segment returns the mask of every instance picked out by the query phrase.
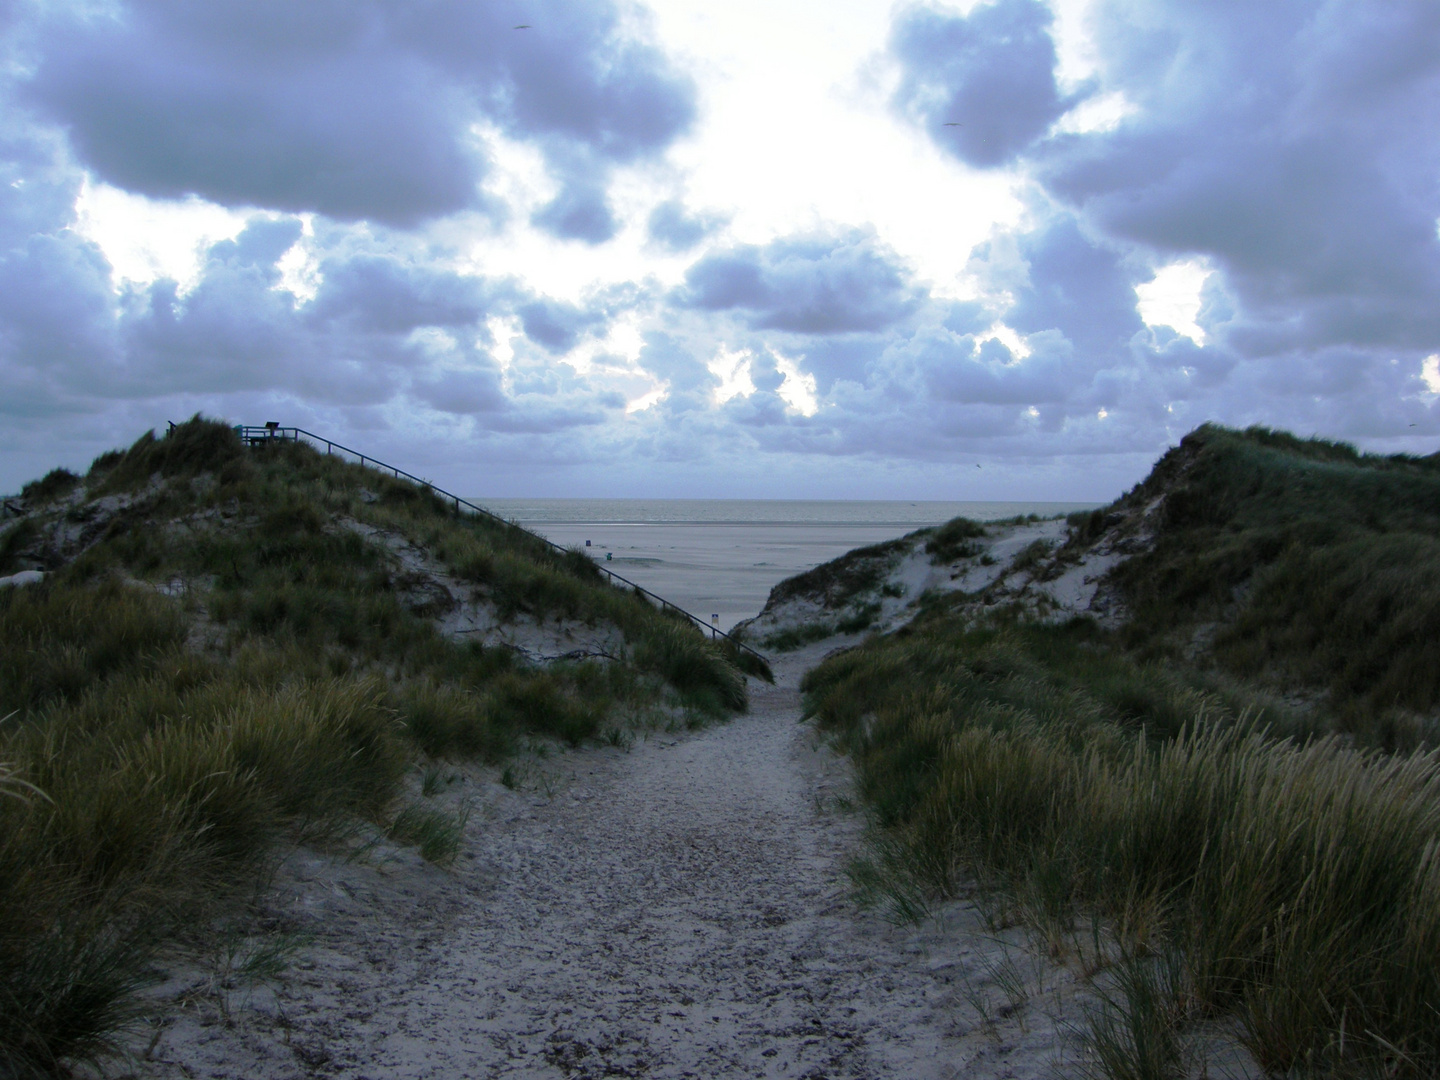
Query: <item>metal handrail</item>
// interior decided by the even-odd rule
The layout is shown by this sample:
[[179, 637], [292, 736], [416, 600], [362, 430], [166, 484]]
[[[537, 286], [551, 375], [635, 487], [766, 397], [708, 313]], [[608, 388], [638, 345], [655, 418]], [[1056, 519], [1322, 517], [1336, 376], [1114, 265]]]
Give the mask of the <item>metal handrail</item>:
[[[337, 450], [359, 458], [359, 464], [390, 472], [398, 479], [406, 479], [454, 503], [458, 514], [462, 507], [533, 537], [558, 552], [568, 554], [569, 550], [539, 534], [401, 469], [304, 429], [268, 424], [264, 426], [236, 425], [235, 430], [243, 442], [250, 446], [263, 445], [273, 441], [299, 441], [301, 436], [325, 446], [327, 455]], [[768, 664], [766, 657], [731, 634], [705, 622], [699, 617], [601, 565], [592, 561], [596, 568], [608, 576], [612, 585], [618, 583], [659, 604], [662, 610], [669, 610], [688, 618], [703, 630], [709, 631], [713, 637], [723, 637], [735, 646]]]

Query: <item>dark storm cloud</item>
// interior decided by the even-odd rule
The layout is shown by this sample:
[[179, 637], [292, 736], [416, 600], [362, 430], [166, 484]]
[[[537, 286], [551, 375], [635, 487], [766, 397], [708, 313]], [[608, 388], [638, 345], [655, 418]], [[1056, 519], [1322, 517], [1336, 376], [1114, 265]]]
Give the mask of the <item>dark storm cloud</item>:
[[53, 168], [42, 141], [0, 119], [0, 150], [5, 156], [0, 165], [0, 411], [10, 416], [42, 416], [86, 409], [83, 399], [92, 387], [110, 378], [120, 355], [116, 329], [117, 306], [110, 280], [110, 267], [98, 248], [69, 229], [80, 178]]
[[[1037, 175], [1051, 193], [1078, 210], [1092, 232], [1160, 258], [1204, 254], [1221, 273], [1236, 308], [1225, 329], [1228, 344], [1246, 356], [1268, 356], [1344, 343], [1394, 350], [1430, 350], [1440, 336], [1440, 249], [1435, 235], [1440, 196], [1440, 7], [1422, 2], [1145, 5], [1143, 20], [1130, 0], [1111, 0], [1093, 9], [1091, 23], [1100, 63], [1100, 91], [1122, 94], [1135, 111], [1112, 130], [1060, 136], [1029, 149]], [[941, 17], [923, 12], [901, 18], [894, 41], [900, 50], [911, 22]], [[925, 69], [906, 52], [912, 84]], [[942, 146], [959, 128], [930, 132]]]
[[[607, 287], [587, 294], [582, 305], [545, 298], [521, 297], [513, 310], [521, 319], [526, 337], [554, 356], [566, 355], [586, 335], [604, 336], [611, 322], [620, 314], [631, 311], [646, 299], [647, 291], [631, 282]], [[621, 361], [622, 368], [629, 365]]]
[[73, 222], [75, 202], [82, 188], [82, 177], [72, 171], [55, 168], [55, 144], [40, 132], [14, 123], [13, 113], [6, 119], [4, 88], [0, 83], [0, 247], [8, 248], [23, 243], [36, 233], [50, 233], [65, 228]]
[[[985, 440], [1011, 440], [1035, 453], [1047, 453], [1109, 415], [1117, 426], [1163, 402], [1200, 394], [1205, 377], [1228, 368], [1211, 350], [1184, 347], [1173, 333], [1149, 331], [1137, 315], [1134, 282], [1150, 276], [1116, 245], [1088, 236], [1074, 216], [1058, 215], [1034, 233], [1003, 235], [976, 250], [969, 269], [989, 290], [982, 300], [938, 300], [865, 235], [784, 237], [768, 245], [717, 252], [698, 260], [673, 298], [701, 328], [698, 337], [685, 341], [670, 362], [696, 375], [707, 398], [718, 384], [697, 357], [714, 355], [716, 333], [729, 351], [745, 348], [753, 393], [729, 398], [718, 415], [768, 451], [833, 455], [876, 454], [938, 461]], [[820, 410], [804, 417], [780, 395], [786, 383], [770, 329], [786, 330], [782, 354], [813, 380]], [[989, 333], [998, 321], [1021, 333], [1027, 348], [1016, 354]], [[695, 395], [664, 367], [652, 367], [694, 409]], [[815, 319], [810, 312], [843, 310], [845, 319]]]
[[1179, 374], [1180, 380], [1163, 380], [1171, 389], [1168, 396], [1172, 399], [1194, 397], [1221, 385], [1240, 362], [1231, 350], [1198, 344], [1189, 338], [1161, 327], [1151, 332], [1142, 344], [1146, 361], [1156, 373]]
[[779, 390], [785, 379], [785, 375], [779, 369], [776, 357], [767, 350], [762, 352], [752, 360], [749, 366], [750, 379], [757, 391], [772, 393]]
[[503, 412], [510, 404], [504, 392], [498, 372], [493, 367], [469, 371], [447, 371], [430, 378], [418, 380], [410, 389], [414, 396], [439, 411], [461, 415], [492, 414]]
[[618, 227], [609, 206], [603, 180], [594, 176], [578, 175], [580, 170], [576, 167], [573, 173], [566, 178], [560, 192], [553, 200], [534, 212], [531, 217], [531, 223], [563, 239], [579, 240], [593, 244], [603, 243], [613, 237]]
[[943, 319], [943, 325], [955, 334], [969, 334], [985, 329], [993, 323], [995, 317], [983, 304], [976, 301], [964, 301], [950, 303]]
[[517, 434], [561, 434], [577, 427], [592, 427], [603, 423], [609, 418], [602, 408], [540, 406], [532, 408], [515, 408], [491, 417], [482, 417], [481, 428], [490, 431]]
[[479, 278], [385, 256], [361, 255], [343, 259], [327, 259], [320, 264], [322, 280], [308, 318], [313, 324], [344, 320], [358, 328], [402, 334], [420, 326], [454, 327], [476, 324], [485, 314], [488, 301], [485, 282]]
[[[589, 243], [615, 233], [607, 185], [615, 168], [663, 151], [693, 117], [693, 90], [658, 54], [624, 36], [614, 7], [381, 0], [189, 4], [144, 1], [109, 15], [44, 14], [34, 44], [24, 106], [0, 109], [0, 433], [134, 430], [202, 408], [224, 415], [339, 418], [365, 447], [402, 430], [415, 448], [447, 431], [455, 446], [504, 451], [522, 485], [534, 462], [593, 464], [643, 490], [654, 462], [702, 462], [766, 493], [775, 472], [843, 475], [936, 463], [962, 469], [1009, 454], [1033, 476], [1070, 454], [1054, 495], [1096, 471], [1076, 460], [1133, 460], [1138, 469], [1198, 422], [1265, 423], [1352, 438], [1440, 432], [1440, 399], [1421, 377], [1423, 357], [1440, 350], [1440, 6], [1418, 0], [1276, 0], [1272, 3], [1095, 0], [1088, 15], [1098, 73], [1085, 93], [1121, 96], [1133, 109], [1110, 129], [1058, 135], [1056, 121], [1076, 100], [1057, 86], [1050, 14], [1034, 0], [1000, 0], [956, 17], [913, 6], [898, 13], [890, 48], [903, 70], [894, 104], [952, 156], [973, 166], [1014, 166], [1025, 206], [1021, 224], [952, 259], [974, 299], [936, 298], [873, 233], [839, 227], [753, 246], [714, 246], [722, 221], [668, 201], [646, 221], [651, 254], [695, 252], [682, 285], [662, 297], [648, 280], [562, 303], [519, 283], [454, 272], [442, 229], [428, 239], [326, 219], [366, 218], [400, 226], [475, 205], [485, 166], [470, 125], [493, 126], [544, 154], [557, 195], [533, 220], [554, 234]], [[322, 211], [303, 234], [300, 218], [256, 213], [243, 233], [208, 250], [195, 283], [114, 284], [102, 252], [76, 231], [77, 158], [100, 176], [151, 195], [195, 191], [227, 202]], [[1204, 344], [1139, 319], [1135, 290], [1160, 264], [1198, 255], [1213, 268], [1197, 317]], [[639, 320], [641, 352], [572, 366], [561, 358], [624, 314]], [[744, 358], [754, 390], [717, 405], [714, 357]], [[292, 295], [279, 262], [297, 241], [314, 260], [314, 299]], [[789, 406], [791, 363], [815, 384], [814, 416]], [[501, 346], [488, 329], [514, 317], [525, 330]], [[664, 386], [656, 405], [624, 415], [625, 402]]]
[[659, 151], [690, 124], [694, 111], [694, 89], [655, 49], [622, 36], [614, 4], [552, 6], [511, 2], [364, 0], [208, 0], [131, 0], [110, 14], [71, 8], [43, 16], [34, 47], [37, 62], [23, 94], [38, 111], [64, 125], [81, 160], [106, 180], [131, 191], [166, 198], [195, 193], [218, 202], [322, 213], [342, 220], [367, 219], [400, 226], [479, 205], [484, 158], [469, 129], [486, 119], [516, 138], [538, 140], [564, 184], [563, 204], [542, 220], [560, 234], [590, 240], [608, 235], [602, 180], [607, 167]]
[[710, 408], [712, 394], [720, 382], [690, 345], [673, 335], [661, 332], [652, 332], [645, 335], [638, 363], [646, 371], [668, 384], [668, 393], [662, 407], [667, 414], [677, 414]]
[[581, 332], [596, 321], [596, 316], [573, 305], [546, 300], [537, 300], [520, 306], [516, 311], [521, 317], [525, 333], [533, 341], [555, 354], [564, 354], [574, 346]]
[[72, 237], [39, 234], [0, 255], [0, 379], [17, 378], [27, 389], [7, 388], [0, 395], [5, 411], [44, 412], [71, 407], [63, 404], [85, 394], [97, 382], [103, 382], [117, 355], [114, 300], [109, 281], [109, 267], [95, 246]]
[[213, 262], [246, 266], [273, 268], [276, 263], [303, 235], [303, 222], [296, 218], [283, 217], [275, 219], [256, 218], [250, 221], [242, 232], [233, 240], [220, 241], [210, 248], [209, 257]]
[[[151, 416], [158, 401], [183, 410], [269, 409], [276, 402], [351, 418], [348, 422], [389, 426], [382, 409], [420, 407], [478, 429], [535, 437], [602, 422], [625, 398], [537, 355], [518, 348], [507, 378], [490, 354], [489, 316], [519, 314], [534, 340], [562, 347], [635, 303], [637, 289], [618, 285], [592, 295], [583, 308], [538, 298], [513, 281], [496, 281], [444, 268], [432, 248], [397, 236], [375, 238], [366, 230], [316, 221], [316, 235], [308, 237], [299, 217], [254, 215], [236, 238], [215, 243], [204, 253], [197, 280], [186, 289], [166, 277], [144, 286], [117, 284], [100, 249], [73, 229], [81, 175], [56, 163], [56, 143], [38, 129], [25, 129], [13, 111], [0, 120], [0, 143], [8, 152], [0, 171], [0, 289], [0, 411], [22, 424], [64, 423], [66, 415], [114, 418], [129, 411]], [[314, 298], [305, 301], [290, 292], [279, 264], [299, 242], [316, 258]]]
[[[792, 422], [786, 402], [774, 391], [757, 389], [754, 393], [732, 399], [723, 405], [723, 412], [727, 420], [747, 428], [769, 428], [789, 426]], [[769, 440], [768, 445], [773, 448], [777, 445]]]
[[900, 12], [893, 25], [889, 49], [902, 65], [902, 80], [892, 100], [895, 106], [925, 128], [937, 144], [968, 164], [979, 167], [1002, 165], [1034, 143], [1075, 101], [1059, 94], [1054, 73], [1056, 54], [1050, 31], [1053, 15], [1040, 0], [999, 0], [974, 8], [967, 17], [920, 7]]
[[[989, 243], [978, 246], [971, 263], [982, 276], [988, 271], [1005, 280], [1005, 303], [991, 310], [976, 302], [955, 303], [939, 311], [939, 325], [930, 325], [890, 347], [887, 378], [922, 397], [968, 405], [1046, 407], [1050, 422], [1103, 405], [1115, 405], [1132, 370], [1146, 362], [1149, 337], [1137, 312], [1132, 272], [1117, 252], [1086, 237], [1072, 217], [1061, 215], [1042, 230], [1020, 236], [1013, 249], [1019, 265], [1009, 268]], [[1020, 356], [986, 331], [997, 320], [1025, 337], [1028, 354]], [[1183, 367], [1185, 363], [1171, 358], [1171, 367]]]
[[691, 213], [678, 199], [659, 203], [648, 216], [647, 229], [651, 241], [672, 252], [678, 253], [690, 250], [707, 237], [724, 225], [724, 219], [713, 215]]
[[763, 247], [745, 246], [705, 256], [687, 271], [685, 287], [677, 292], [676, 301], [683, 306], [713, 312], [737, 310], [744, 313], [751, 327], [820, 335], [881, 330], [900, 321], [913, 311], [919, 299], [894, 254], [867, 232], [852, 230], [836, 235], [781, 238]]
[[803, 342], [803, 369], [815, 377], [819, 394], [829, 393], [836, 380], [863, 382], [872, 377], [875, 365], [888, 347], [909, 339], [904, 333], [872, 333], [813, 337]]
[[1030, 405], [1063, 402], [1070, 387], [1063, 357], [1052, 355], [1032, 356], [1018, 363], [1005, 345], [993, 339], [977, 344], [968, 338], [944, 348], [947, 343], [931, 342], [922, 352], [921, 360], [928, 361], [930, 389], [943, 400], [971, 404]]
[[1074, 219], [1066, 216], [1053, 221], [1044, 231], [1028, 234], [1020, 240], [1020, 250], [1029, 267], [1029, 283], [1019, 291], [1005, 317], [1006, 324], [1023, 334], [1059, 329], [1079, 355], [1096, 360], [1115, 357], [1144, 325], [1137, 312], [1133, 273], [1124, 271], [1120, 255], [1085, 238]]

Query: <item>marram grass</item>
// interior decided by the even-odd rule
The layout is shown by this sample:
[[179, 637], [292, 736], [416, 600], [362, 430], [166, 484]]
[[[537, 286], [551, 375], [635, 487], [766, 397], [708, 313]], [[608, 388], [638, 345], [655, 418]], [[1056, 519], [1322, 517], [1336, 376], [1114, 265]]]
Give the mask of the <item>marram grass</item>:
[[[1337, 738], [1277, 739], [1246, 715], [1171, 682], [1158, 671], [1132, 667], [1128, 691], [1120, 693], [1120, 661], [1097, 654], [1089, 672], [1064, 653], [1064, 630], [1016, 630], [937, 639], [920, 634], [873, 643], [825, 663], [806, 680], [811, 711], [855, 759], [860, 785], [891, 837], [887, 872], [914, 882], [890, 886], [893, 895], [951, 894], [975, 879], [1009, 897], [1017, 913], [1062, 948], [1083, 912], [1105, 919], [1128, 950], [1181, 956], [1195, 1016], [1234, 1016], [1249, 1050], [1266, 1069], [1335, 1076], [1383, 1069], [1388, 1076], [1440, 1076], [1440, 755], [1420, 752], [1394, 756], [1349, 748]], [[1189, 719], [1175, 723], [1188, 699]]]
[[396, 796], [410, 756], [395, 719], [371, 680], [326, 680], [261, 689], [234, 682], [207, 686], [179, 696], [181, 710], [171, 716], [117, 716], [115, 739], [92, 731], [87, 709], [53, 705], [23, 726], [7, 725], [2, 744], [29, 791], [26, 797], [0, 800], [0, 999], [0, 1040], [11, 1073], [40, 1075], [111, 1050], [117, 1026], [127, 1015], [148, 961], [174, 924], [204, 914], [227, 889], [246, 880], [277, 838], [326, 832], [353, 815], [373, 816]]
[[[1364, 455], [1348, 445], [1257, 428], [1241, 432], [1205, 424], [1159, 461], [1150, 476], [1110, 509], [1122, 512], [1153, 506], [1154, 544], [1117, 568], [1116, 581], [1132, 613], [1126, 636], [1135, 649], [1172, 661], [1184, 654], [1197, 626], [1219, 623], [1211, 656], [1231, 672], [1287, 689], [1306, 686], [1326, 693], [1346, 732], [1391, 749], [1440, 742], [1435, 729], [1420, 719], [1440, 709], [1440, 455]], [[1078, 540], [1094, 539], [1090, 522], [1079, 522]]]

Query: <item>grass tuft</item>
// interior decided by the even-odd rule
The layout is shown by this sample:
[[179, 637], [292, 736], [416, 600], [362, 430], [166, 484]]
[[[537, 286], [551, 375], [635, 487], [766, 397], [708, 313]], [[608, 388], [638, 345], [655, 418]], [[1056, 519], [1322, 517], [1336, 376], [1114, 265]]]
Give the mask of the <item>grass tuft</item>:
[[772, 685], [775, 681], [775, 676], [768, 662], [762, 657], [746, 649], [738, 647], [734, 642], [727, 638], [718, 642], [724, 659], [744, 674], [757, 677]]
[[24, 1080], [65, 1075], [76, 1065], [95, 1066], [121, 1052], [124, 1035], [141, 1019], [138, 995], [151, 981], [145, 969], [151, 951], [145, 935], [132, 929], [68, 923], [54, 925], [38, 936], [21, 942], [4, 941], [5, 977], [0, 983], [0, 1075]]
[[774, 587], [767, 600], [767, 608], [797, 597], [812, 597], [832, 608], [841, 608], [852, 600], [879, 588], [889, 570], [897, 560], [912, 549], [919, 533], [855, 550], [803, 573], [787, 579]]
[[766, 647], [778, 652], [789, 652], [801, 648], [805, 645], [834, 636], [838, 631], [837, 626], [832, 623], [821, 621], [784, 629], [768, 635], [762, 641]]
[[56, 468], [48, 473], [42, 478], [24, 485], [21, 492], [21, 498], [28, 504], [47, 503], [72, 491], [80, 483], [80, 477], [66, 468]]
[[925, 551], [938, 561], [951, 562], [963, 557], [971, 557], [979, 553], [980, 548], [974, 541], [986, 535], [985, 527], [980, 523], [964, 517], [957, 517], [935, 529], [926, 539]]
[[153, 431], [145, 434], [116, 460], [101, 463], [105, 456], [97, 458], [92, 470], [100, 465], [105, 475], [105, 487], [110, 490], [145, 482], [156, 473], [163, 477], [192, 476], [204, 472], [219, 473], [245, 453], [244, 447], [233, 428], [197, 415], [189, 420], [172, 427], [164, 437], [156, 438]]
[[676, 622], [655, 631], [637, 646], [635, 657], [637, 665], [658, 674], [678, 690], [686, 701], [710, 711], [743, 710], [747, 703], [744, 675], [726, 657], [722, 648], [693, 627]]
[[463, 847], [464, 831], [469, 815], [467, 807], [451, 814], [417, 803], [406, 806], [392, 821], [387, 831], [390, 837], [400, 843], [414, 846], [425, 860], [443, 868], [451, 867]]
[[1193, 1053], [1186, 1036], [1189, 1002], [1183, 955], [1166, 949], [1157, 955], [1133, 956], [1122, 960], [1109, 971], [1109, 985], [1099, 988], [1097, 999], [1087, 1006], [1082, 1043], [1090, 1054], [1091, 1074], [1100, 1080], [1181, 1080], [1190, 1075]]

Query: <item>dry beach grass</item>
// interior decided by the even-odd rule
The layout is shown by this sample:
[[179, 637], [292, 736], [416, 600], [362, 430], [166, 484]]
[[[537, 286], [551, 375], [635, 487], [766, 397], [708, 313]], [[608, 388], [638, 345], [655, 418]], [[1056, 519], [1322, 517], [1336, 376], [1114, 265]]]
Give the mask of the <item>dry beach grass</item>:
[[[922, 631], [904, 643], [883, 643], [833, 659], [808, 677], [812, 711], [855, 760], [861, 786], [889, 835], [868, 881], [902, 908], [921, 911], [928, 898], [954, 896], [979, 880], [1016, 919], [1037, 928], [1057, 956], [1105, 952], [1087, 939], [1098, 918], [1121, 957], [1175, 957], [1183, 974], [1169, 982], [1168, 1027], [1229, 1014], [1239, 1019], [1245, 1045], [1266, 1068], [1328, 1075], [1372, 1068], [1402, 1075], [1430, 1076], [1437, 1058], [1435, 1003], [1440, 1000], [1440, 907], [1434, 858], [1440, 843], [1440, 761], [1430, 752], [1394, 756], [1345, 748], [1332, 737], [1298, 743], [1269, 738], [1250, 721], [1151, 674], [1122, 689], [1111, 679], [1061, 678], [1003, 631], [976, 631], [933, 652]], [[1158, 1075], [1184, 1075], [1179, 1057]]]

